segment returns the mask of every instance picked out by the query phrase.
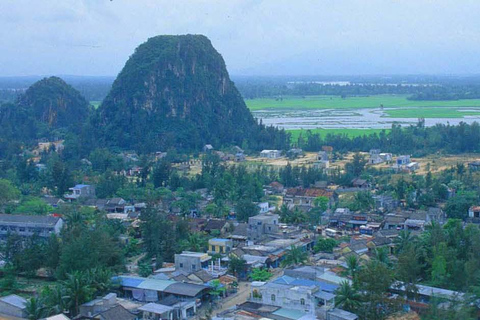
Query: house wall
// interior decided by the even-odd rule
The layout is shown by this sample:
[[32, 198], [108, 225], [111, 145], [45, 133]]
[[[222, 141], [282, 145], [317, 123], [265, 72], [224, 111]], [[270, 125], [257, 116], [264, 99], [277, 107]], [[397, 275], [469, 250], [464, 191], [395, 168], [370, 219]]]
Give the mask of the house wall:
[[12, 305], [9, 304], [2, 301], [0, 301], [0, 313], [2, 314], [11, 316], [19, 318], [26, 318], [27, 316], [25, 309], [21, 309]]
[[268, 219], [264, 219], [265, 216], [262, 216], [262, 218], [250, 217], [249, 219], [247, 233], [249, 240], [258, 240], [263, 239], [264, 235], [278, 232], [278, 227], [279, 215], [271, 215]]
[[221, 241], [223, 242], [209, 240], [209, 251], [211, 252], [218, 253], [222, 254], [230, 252], [232, 247], [233, 247], [233, 243], [231, 240], [227, 241]]
[[59, 234], [62, 228], [64, 223], [62, 219], [59, 219], [57, 223], [54, 227], [34, 226], [27, 226], [21, 223], [11, 224], [13, 223], [5, 224], [0, 223], [0, 237], [6, 237], [9, 233], [13, 233], [25, 237], [30, 237], [35, 234], [41, 237], [49, 237], [51, 233]]
[[[315, 308], [315, 301], [310, 291], [301, 291], [289, 289], [279, 288], [275, 287], [275, 288], [270, 287], [259, 287], [257, 290], [262, 296], [261, 300], [263, 304], [270, 305], [297, 310], [303, 311], [308, 313], [310, 312], [314, 312]], [[305, 303], [306, 304], [302, 305], [301, 300], [304, 299]], [[275, 298], [273, 301], [272, 299], [274, 294]]]
[[[201, 270], [203, 266], [202, 267], [201, 259], [197, 257], [184, 256], [184, 255], [179, 254], [175, 254], [175, 266], [177, 270], [181, 270], [189, 272], [195, 272]], [[205, 266], [209, 264], [207, 260], [206, 262], [204, 262]]]

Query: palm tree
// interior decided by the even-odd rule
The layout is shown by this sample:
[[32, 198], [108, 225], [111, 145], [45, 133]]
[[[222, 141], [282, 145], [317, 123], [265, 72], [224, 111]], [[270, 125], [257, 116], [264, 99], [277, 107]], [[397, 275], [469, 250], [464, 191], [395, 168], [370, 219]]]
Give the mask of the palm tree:
[[65, 222], [69, 229], [73, 230], [77, 230], [77, 232], [84, 226], [85, 218], [83, 214], [75, 208], [73, 208], [72, 211], [68, 212], [65, 216]]
[[204, 243], [204, 242], [198, 233], [191, 233], [193, 234], [189, 235], [187, 242], [188, 242], [188, 246], [189, 250], [196, 252], [203, 251]]
[[335, 306], [347, 311], [355, 313], [358, 308], [360, 307], [361, 303], [361, 295], [348, 281], [344, 280], [336, 290], [335, 293], [336, 294], [335, 301]]
[[46, 313], [46, 309], [42, 299], [33, 297], [29, 299], [28, 299], [25, 305], [27, 315], [29, 320], [35, 320], [44, 318], [47, 314]]
[[96, 291], [96, 295], [102, 295], [108, 292], [113, 285], [112, 280], [112, 273], [109, 269], [103, 268], [95, 268], [89, 269], [86, 273], [86, 278], [89, 279], [91, 288]]
[[398, 236], [396, 240], [395, 241], [397, 249], [398, 254], [399, 253], [403, 250], [412, 242], [412, 238], [411, 233], [409, 230], [403, 230], [401, 231], [400, 231]]
[[297, 225], [306, 222], [307, 218], [307, 216], [300, 210], [296, 207], [291, 214], [291, 215], [288, 222], [292, 224]]
[[375, 259], [389, 266], [391, 265], [390, 261], [387, 248], [383, 247], [384, 248], [376, 248], [375, 251]]
[[355, 285], [356, 281], [356, 277], [360, 269], [360, 262], [356, 255], [350, 255], [349, 257], [348, 255], [346, 262], [347, 266], [347, 270], [348, 274], [352, 279]]
[[65, 292], [68, 299], [68, 304], [74, 315], [77, 315], [79, 311], [79, 306], [90, 299], [93, 292], [90, 283], [85, 274], [76, 271], [76, 272], [67, 275], [67, 279], [64, 281], [62, 283], [65, 288]]
[[64, 312], [67, 308], [67, 299], [64, 288], [60, 285], [57, 285], [53, 287], [45, 286], [42, 290], [41, 295], [43, 299], [48, 310], [47, 314], [58, 314]]
[[302, 250], [302, 248], [292, 245], [289, 251], [285, 254], [284, 259], [281, 263], [281, 267], [286, 267], [299, 264], [302, 264], [308, 261], [308, 256], [307, 252]]

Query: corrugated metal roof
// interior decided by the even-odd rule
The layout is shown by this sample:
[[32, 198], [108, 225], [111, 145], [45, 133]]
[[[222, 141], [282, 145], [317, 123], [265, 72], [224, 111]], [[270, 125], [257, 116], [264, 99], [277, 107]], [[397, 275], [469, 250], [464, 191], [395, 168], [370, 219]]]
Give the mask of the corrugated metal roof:
[[175, 309], [169, 306], [153, 303], [149, 303], [139, 308], [137, 310], [144, 311], [156, 314], [162, 314], [166, 312], [172, 311]]
[[58, 217], [49, 216], [29, 215], [4, 214], [3, 214], [0, 214], [0, 223], [8, 225], [11, 224], [13, 225], [20, 224], [27, 226], [44, 226], [53, 227], [57, 223], [60, 218]]
[[334, 294], [323, 291], [320, 291], [316, 293], [315, 292], [314, 296], [321, 299], [326, 300], [328, 300], [327, 301], [332, 299], [336, 297], [335, 296]]
[[278, 278], [273, 281], [273, 283], [280, 285], [301, 286], [309, 287], [311, 286], [315, 286], [319, 287], [322, 291], [330, 292], [334, 292], [338, 287], [338, 285], [329, 283], [324, 281], [316, 281], [305, 279], [299, 279], [288, 276], [281, 276], [283, 277]]
[[146, 278], [134, 277], [122, 276], [117, 277], [113, 278], [113, 281], [117, 281], [118, 280], [122, 286], [127, 287], [137, 288], [142, 282], [146, 280]]
[[197, 296], [198, 294], [204, 290], [209, 289], [209, 287], [202, 285], [195, 284], [189, 283], [181, 283], [177, 282], [170, 285], [164, 290], [167, 293], [178, 295], [193, 297]]
[[137, 287], [137, 288], [150, 290], [159, 291], [165, 291], [166, 288], [171, 285], [176, 283], [175, 281], [167, 280], [150, 279], [146, 279], [146, 280], [140, 283]]
[[305, 315], [307, 313], [297, 310], [282, 308], [272, 313], [275, 315], [283, 317], [289, 319], [295, 320], [299, 319]]
[[24, 309], [27, 301], [24, 298], [14, 294], [9, 295], [4, 297], [1, 297], [0, 300], [6, 303], [21, 309]]

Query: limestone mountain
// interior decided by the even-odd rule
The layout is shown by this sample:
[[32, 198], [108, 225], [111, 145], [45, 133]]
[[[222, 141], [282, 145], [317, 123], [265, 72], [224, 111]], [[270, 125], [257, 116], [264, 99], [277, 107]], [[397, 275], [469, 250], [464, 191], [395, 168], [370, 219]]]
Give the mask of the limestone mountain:
[[48, 129], [52, 130], [64, 128], [70, 129], [81, 126], [87, 119], [89, 112], [89, 104], [80, 93], [60, 78], [56, 77], [49, 77], [38, 81], [29, 87], [25, 93], [18, 98], [18, 107], [23, 109], [30, 113], [34, 120]]
[[241, 144], [258, 136], [262, 133], [268, 137], [277, 135], [278, 130], [268, 129], [258, 124], [249, 111], [234, 84], [230, 79], [223, 58], [214, 48], [207, 37], [200, 35], [182, 35], [178, 36], [157, 36], [140, 45], [129, 59], [115, 81], [110, 92], [97, 111], [93, 126], [101, 129], [100, 139], [103, 145], [134, 149], [145, 152], [149, 152], [174, 147], [183, 150], [194, 149], [199, 150], [206, 142], [217, 146], [229, 144]]
[[69, 134], [79, 134], [88, 117], [90, 111], [89, 103], [82, 97], [80, 93], [58, 77], [43, 78], [29, 87], [23, 95], [19, 96], [18, 100], [14, 103], [7, 103], [0, 106], [0, 147], [8, 142], [14, 142], [20, 145], [25, 143], [30, 144], [42, 138], [51, 139], [64, 138]]

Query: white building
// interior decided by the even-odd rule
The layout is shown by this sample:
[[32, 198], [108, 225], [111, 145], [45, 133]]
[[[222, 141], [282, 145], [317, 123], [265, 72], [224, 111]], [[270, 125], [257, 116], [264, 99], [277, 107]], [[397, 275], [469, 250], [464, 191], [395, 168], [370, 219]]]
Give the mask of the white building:
[[263, 150], [262, 152], [261, 150], [260, 156], [263, 158], [273, 159], [277, 159], [281, 157], [281, 153], [283, 153], [279, 150]]
[[52, 233], [59, 234], [65, 222], [60, 217], [48, 216], [26, 215], [0, 214], [0, 238], [6, 237], [9, 234], [16, 234], [23, 237], [29, 237], [35, 234], [41, 237], [49, 237]]

